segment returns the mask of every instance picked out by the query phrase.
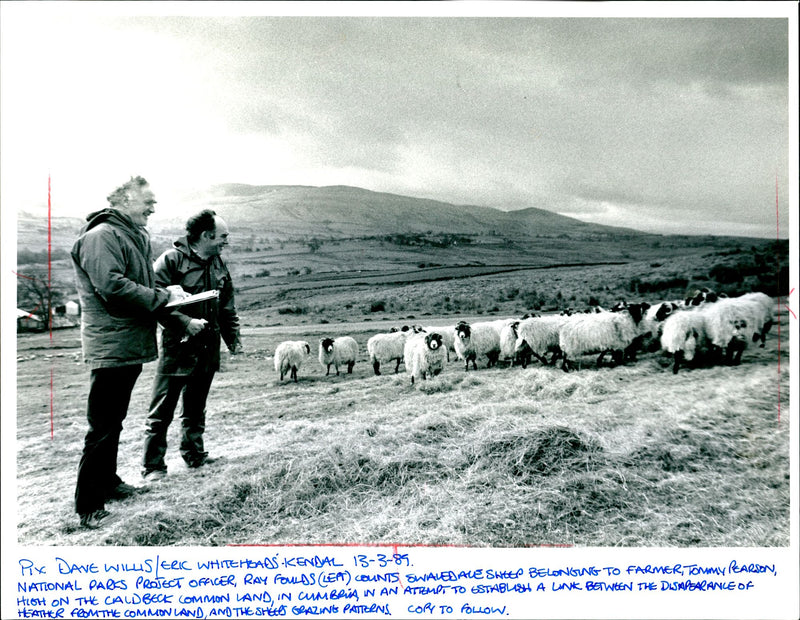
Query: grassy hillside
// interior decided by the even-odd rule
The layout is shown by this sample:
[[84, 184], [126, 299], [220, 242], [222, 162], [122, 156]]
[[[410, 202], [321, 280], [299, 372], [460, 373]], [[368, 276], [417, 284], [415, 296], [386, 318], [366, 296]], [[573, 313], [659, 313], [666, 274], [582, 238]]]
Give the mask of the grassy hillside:
[[[772, 330], [765, 349], [748, 348], [739, 367], [701, 367], [672, 374], [662, 354], [644, 354], [635, 365], [598, 369], [589, 357], [578, 372], [535, 366], [466, 371], [454, 362], [437, 378], [412, 387], [406, 374], [374, 376], [365, 356], [365, 339], [388, 325], [345, 324], [244, 329], [247, 356], [227, 359], [210, 396], [206, 439], [209, 452], [226, 459], [199, 471], [186, 470], [177, 453], [177, 422], [169, 432], [168, 476], [134, 499], [108, 505], [120, 518], [108, 528], [94, 532], [78, 531], [72, 509], [72, 491], [83, 438], [88, 373], [78, 360], [78, 332], [58, 332], [52, 345], [45, 334], [19, 337], [17, 436], [19, 541], [24, 544], [69, 545], [223, 545], [233, 543], [387, 543], [513, 547], [547, 544], [589, 546], [783, 546], [789, 543], [788, 319], [784, 313], [781, 324], [784, 342], [778, 354], [778, 328]], [[280, 340], [302, 338], [315, 345], [322, 333], [354, 335], [362, 349], [353, 374], [327, 377], [314, 358], [301, 370], [299, 383], [280, 382], [272, 367], [272, 353]], [[145, 415], [153, 373], [149, 363], [135, 389], [120, 448], [120, 472], [127, 481], [137, 484]], [[51, 439], [49, 376], [54, 375], [53, 435]]]

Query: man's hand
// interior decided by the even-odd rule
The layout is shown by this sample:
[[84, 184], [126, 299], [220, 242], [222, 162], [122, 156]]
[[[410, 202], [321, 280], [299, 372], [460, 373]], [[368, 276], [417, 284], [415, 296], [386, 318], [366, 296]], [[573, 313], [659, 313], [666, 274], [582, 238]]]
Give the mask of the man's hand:
[[194, 336], [201, 332], [205, 327], [208, 322], [204, 319], [198, 319], [192, 318], [187, 325], [183, 338], [181, 339], [181, 343], [188, 342], [189, 338]]
[[189, 293], [185, 292], [180, 285], [171, 285], [166, 287], [166, 290], [170, 292], [170, 297], [167, 303], [171, 303], [183, 300], [187, 297], [189, 297]]
[[236, 343], [230, 347], [229, 350], [230, 355], [233, 356], [243, 354], [244, 351], [243, 346], [241, 343]]

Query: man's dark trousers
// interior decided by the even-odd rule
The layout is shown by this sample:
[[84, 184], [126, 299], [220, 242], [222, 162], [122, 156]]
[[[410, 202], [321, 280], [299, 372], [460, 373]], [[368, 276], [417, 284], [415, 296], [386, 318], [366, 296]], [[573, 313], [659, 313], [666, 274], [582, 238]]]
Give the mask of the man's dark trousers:
[[81, 459], [79, 465], [75, 496], [75, 509], [78, 514], [87, 514], [104, 508], [106, 496], [123, 481], [116, 473], [119, 440], [122, 429], [122, 423], [126, 416], [132, 392], [136, 381], [142, 370], [141, 364], [117, 367], [93, 369], [91, 373], [90, 387], [87, 408], [87, 418], [89, 426]]
[[215, 372], [202, 372], [196, 371], [186, 376], [176, 376], [157, 373], [154, 383], [150, 409], [146, 424], [145, 445], [143, 463], [144, 472], [167, 469], [164, 461], [167, 448], [167, 434], [168, 428], [173, 419], [178, 400], [182, 395], [181, 430], [182, 434], [180, 452], [185, 462], [191, 467], [200, 465], [207, 454], [204, 449], [203, 436], [205, 425], [207, 399]]

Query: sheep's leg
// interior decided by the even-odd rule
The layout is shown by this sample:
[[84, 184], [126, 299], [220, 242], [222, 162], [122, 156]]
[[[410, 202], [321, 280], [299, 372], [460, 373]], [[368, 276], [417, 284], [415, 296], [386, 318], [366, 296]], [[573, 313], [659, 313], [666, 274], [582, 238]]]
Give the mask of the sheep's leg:
[[625, 353], [622, 351], [615, 350], [611, 352], [612, 356], [612, 363], [615, 365], [619, 365], [624, 363], [625, 359]]
[[373, 361], [373, 367], [374, 373], [376, 376], [380, 376], [380, 363], [378, 360], [374, 360], [376, 361]]
[[546, 357], [541, 356], [537, 353], [533, 351], [533, 355], [537, 360], [544, 365], [548, 365], [548, 361], [547, 361]]
[[327, 366], [326, 376], [329, 376], [330, 372], [331, 363], [330, 365], [330, 362]]
[[291, 377], [296, 383], [298, 382], [297, 375], [297, 369], [294, 365], [291, 369]]
[[677, 374], [679, 370], [681, 362], [683, 361], [683, 351], [677, 351], [674, 356], [673, 374]]
[[569, 372], [571, 365], [571, 364], [568, 360], [566, 355], [564, 355], [563, 358], [561, 369], [565, 372]]
[[282, 369], [280, 372], [280, 381], [283, 381], [284, 377], [284, 373]]
[[339, 376], [339, 370], [338, 363], [333, 364], [335, 365], [336, 375]]
[[601, 352], [597, 359], [596, 363], [598, 367], [602, 365], [604, 359], [606, 354], [609, 351], [604, 351], [602, 352]]
[[499, 352], [492, 352], [487, 354], [487, 356], [489, 360], [487, 367], [492, 367], [497, 365], [499, 360]]
[[411, 376], [411, 383], [413, 386], [415, 382], [415, 378], [413, 374]]
[[348, 374], [352, 374], [353, 368], [355, 363], [354, 361], [348, 363]]
[[395, 370], [395, 374], [397, 374], [399, 371], [399, 367], [402, 360], [399, 358], [398, 357], [396, 364]]

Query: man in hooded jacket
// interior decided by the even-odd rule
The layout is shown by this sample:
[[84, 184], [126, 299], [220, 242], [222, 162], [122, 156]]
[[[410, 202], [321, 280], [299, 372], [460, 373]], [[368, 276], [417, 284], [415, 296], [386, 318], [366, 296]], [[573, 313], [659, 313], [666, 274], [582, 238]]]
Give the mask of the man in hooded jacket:
[[226, 223], [214, 211], [206, 209], [190, 218], [186, 225], [187, 235], [174, 242], [173, 247], [162, 254], [154, 265], [157, 284], [161, 286], [179, 285], [189, 294], [217, 291], [218, 297], [182, 306], [177, 311], [162, 317], [161, 349], [146, 428], [142, 474], [145, 479], [156, 480], [166, 475], [167, 430], [173, 419], [178, 400], [182, 397], [180, 454], [189, 468], [198, 468], [217, 460], [207, 454], [203, 440], [206, 418], [206, 402], [214, 376], [220, 365], [220, 346], [223, 339], [232, 355], [241, 352], [239, 321], [234, 302], [234, 290], [230, 274], [220, 254], [228, 244], [228, 229]]
[[79, 514], [81, 527], [92, 529], [100, 526], [111, 514], [105, 510], [105, 501], [128, 497], [139, 490], [124, 483], [117, 473], [117, 458], [120, 435], [134, 386], [144, 363], [157, 359], [156, 316], [167, 303], [186, 297], [179, 286], [167, 288], [157, 285], [152, 266], [152, 252], [148, 233], [144, 228], [157, 203], [147, 181], [141, 177], [132, 178], [107, 197], [110, 207], [90, 214], [71, 251], [77, 286], [82, 308], [81, 329], [83, 355], [91, 370], [90, 387], [87, 405], [88, 430], [79, 466], [75, 495], [75, 510]]

